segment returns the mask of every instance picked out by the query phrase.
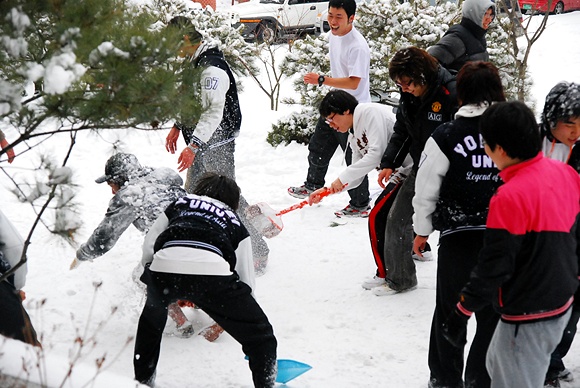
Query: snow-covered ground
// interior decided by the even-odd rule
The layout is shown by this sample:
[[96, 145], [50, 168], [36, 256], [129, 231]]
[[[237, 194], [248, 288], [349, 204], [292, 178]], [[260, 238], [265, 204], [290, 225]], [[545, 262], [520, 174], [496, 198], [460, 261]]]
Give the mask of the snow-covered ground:
[[[279, 344], [278, 357], [306, 362], [314, 368], [286, 385], [293, 388], [426, 387], [429, 374], [427, 358], [429, 330], [434, 306], [436, 261], [417, 264], [419, 286], [415, 291], [393, 296], [377, 297], [359, 286], [365, 277], [372, 276], [375, 269], [370, 250], [366, 219], [349, 219], [345, 225], [331, 227], [334, 211], [346, 205], [348, 196], [341, 194], [324, 199], [319, 205], [283, 215], [285, 227], [280, 235], [268, 241], [271, 251], [266, 274], [257, 279], [256, 296], [273, 324]], [[47, 356], [67, 359], [76, 338], [96, 334], [96, 346], [81, 362], [91, 366], [104, 355], [107, 370], [128, 380], [105, 378], [94, 386], [125, 387], [133, 376], [132, 359], [133, 343], [125, 344], [134, 335], [144, 294], [132, 281], [131, 274], [139, 259], [143, 236], [131, 226], [108, 254], [73, 271], [68, 269], [75, 250], [39, 229], [30, 246], [26, 306], [39, 333]], [[279, 112], [270, 112], [267, 98], [250, 79], [243, 79], [244, 91], [240, 96], [243, 115], [242, 131], [237, 143], [236, 161], [238, 182], [249, 203], [265, 202], [275, 209], [282, 209], [298, 202], [286, 193], [287, 186], [301, 184], [307, 169], [307, 148], [296, 144], [273, 148], [264, 141], [272, 123], [292, 109], [284, 106]], [[111, 142], [120, 139], [126, 152], [134, 153], [144, 165], [177, 167], [177, 156], [166, 153], [164, 146], [165, 132], [103, 131], [99, 134], [82, 134], [69, 162], [80, 185], [78, 198], [84, 224], [77, 241], [83, 243], [102, 218], [111, 195], [109, 186], [94, 184], [94, 179], [103, 174], [104, 164], [112, 151]], [[212, 344], [200, 336], [184, 339], [164, 336], [157, 377], [158, 388], [191, 387], [252, 387], [250, 372], [240, 347], [229, 335], [225, 334]], [[546, 94], [555, 83], [563, 80], [580, 82], [580, 47], [575, 40], [580, 34], [580, 11], [550, 17], [547, 30], [533, 47], [530, 62], [534, 82], [533, 95], [540, 111]], [[9, 191], [12, 183], [2, 174], [0, 193], [2, 210], [14, 223], [23, 235], [27, 234], [34, 216], [31, 208], [17, 202]], [[565, 361], [577, 378], [577, 382], [562, 384], [566, 387], [580, 387], [580, 343], [577, 339]], [[36, 158], [29, 152], [5, 168], [16, 177], [26, 168], [35, 167]], [[338, 152], [331, 163], [327, 179], [334, 179], [343, 167], [341, 156]], [[46, 144], [44, 148], [61, 157], [66, 139], [60, 138]], [[209, 322], [202, 312], [190, 310], [186, 313], [199, 327]], [[0, 343], [0, 369], [6, 368], [8, 348]], [[379, 194], [374, 171], [370, 176], [372, 193]], [[285, 81], [285, 94], [293, 94], [290, 81]], [[69, 387], [79, 387], [81, 383], [69, 383]], [[94, 285], [103, 282], [96, 292]], [[35, 307], [44, 299], [43, 307]], [[470, 334], [475, 323], [472, 318]]]

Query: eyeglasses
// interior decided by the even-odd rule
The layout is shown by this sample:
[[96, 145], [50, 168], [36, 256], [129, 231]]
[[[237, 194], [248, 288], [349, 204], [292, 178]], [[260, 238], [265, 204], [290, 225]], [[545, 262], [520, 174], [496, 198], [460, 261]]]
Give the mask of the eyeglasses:
[[333, 113], [332, 115], [328, 116], [325, 120], [326, 124], [330, 124], [332, 123], [334, 118], [337, 114], [338, 113]]
[[396, 86], [397, 86], [402, 89], [403, 88], [408, 88], [411, 84], [413, 81], [412, 79], [408, 79], [410, 80], [406, 82], [399, 81], [401, 82], [395, 82]]

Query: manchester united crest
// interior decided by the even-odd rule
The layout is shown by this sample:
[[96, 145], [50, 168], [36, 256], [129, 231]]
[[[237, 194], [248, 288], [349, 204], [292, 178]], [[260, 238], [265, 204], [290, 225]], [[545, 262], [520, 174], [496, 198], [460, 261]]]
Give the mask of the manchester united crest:
[[432, 103], [432, 111], [436, 113], [440, 111], [442, 107], [440, 102], [436, 101]]

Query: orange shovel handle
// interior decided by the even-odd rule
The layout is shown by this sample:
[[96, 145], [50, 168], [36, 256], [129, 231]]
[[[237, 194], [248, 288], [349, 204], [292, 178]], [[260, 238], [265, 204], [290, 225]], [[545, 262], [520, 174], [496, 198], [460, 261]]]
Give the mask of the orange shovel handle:
[[[304, 200], [304, 201], [282, 210], [276, 214], [276, 216], [280, 216], [287, 213], [297, 209], [300, 209], [309, 204], [309, 200]], [[331, 190], [327, 188], [323, 188], [325, 189], [318, 195], [321, 199], [331, 194]]]

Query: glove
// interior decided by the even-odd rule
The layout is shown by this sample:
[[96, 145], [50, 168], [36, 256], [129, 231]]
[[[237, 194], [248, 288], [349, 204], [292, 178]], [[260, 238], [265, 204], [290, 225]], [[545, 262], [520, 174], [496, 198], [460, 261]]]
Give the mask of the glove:
[[462, 313], [458, 309], [454, 309], [454, 310], [448, 317], [442, 328], [443, 332], [443, 336], [454, 346], [459, 348], [463, 347], [466, 343], [467, 324], [469, 317]]

